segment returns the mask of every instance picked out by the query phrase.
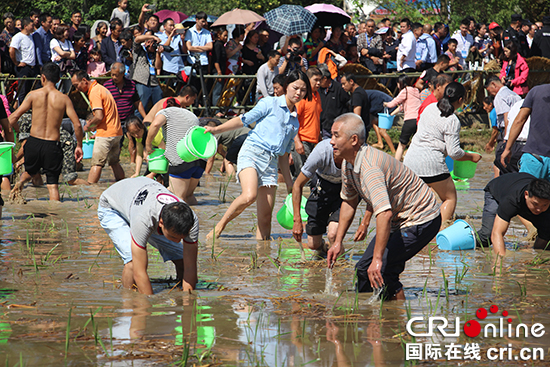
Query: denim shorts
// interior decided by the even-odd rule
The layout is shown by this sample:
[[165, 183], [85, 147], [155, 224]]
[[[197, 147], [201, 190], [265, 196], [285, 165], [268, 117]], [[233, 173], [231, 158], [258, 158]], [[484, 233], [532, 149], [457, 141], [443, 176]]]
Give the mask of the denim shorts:
[[170, 174], [170, 177], [182, 179], [189, 179], [193, 178], [196, 179], [200, 179], [202, 176], [204, 172], [203, 168], [199, 166], [196, 166], [180, 173]]
[[[101, 225], [112, 240], [117, 251], [125, 264], [132, 261], [132, 254], [131, 250], [132, 240], [130, 226], [128, 222], [123, 218], [119, 212], [111, 208], [106, 208], [98, 205], [98, 217]], [[154, 232], [148, 239], [148, 243], [158, 249], [164, 261], [175, 260], [183, 260], [183, 244], [174, 242], [169, 240], [165, 237]]]
[[247, 141], [246, 139], [239, 153], [237, 161], [237, 180], [239, 183], [239, 174], [243, 169], [251, 167], [256, 170], [258, 177], [258, 187], [265, 186], [278, 186], [278, 160], [279, 156], [252, 144]]

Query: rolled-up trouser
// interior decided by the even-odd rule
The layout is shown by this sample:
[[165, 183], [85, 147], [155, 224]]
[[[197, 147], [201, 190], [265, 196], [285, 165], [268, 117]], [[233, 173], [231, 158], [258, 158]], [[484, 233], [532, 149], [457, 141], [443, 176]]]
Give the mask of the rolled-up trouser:
[[476, 243], [478, 247], [488, 247], [490, 244], [490, 240], [494, 222], [498, 208], [498, 204], [497, 202], [489, 191], [485, 191], [484, 200], [484, 205], [482, 217], [482, 227], [477, 233], [476, 239]]
[[[383, 255], [383, 262], [381, 271], [384, 282], [384, 288], [381, 297], [388, 299], [393, 296], [402, 289], [402, 285], [399, 279], [400, 274], [404, 271], [406, 262], [413, 257], [425, 247], [436, 235], [440, 229], [441, 221], [441, 217], [439, 214], [436, 218], [425, 223], [401, 229], [391, 233]], [[367, 272], [372, 262], [374, 248], [376, 240], [376, 235], [370, 243], [362, 257], [356, 265], [357, 279], [357, 292], [373, 292]]]

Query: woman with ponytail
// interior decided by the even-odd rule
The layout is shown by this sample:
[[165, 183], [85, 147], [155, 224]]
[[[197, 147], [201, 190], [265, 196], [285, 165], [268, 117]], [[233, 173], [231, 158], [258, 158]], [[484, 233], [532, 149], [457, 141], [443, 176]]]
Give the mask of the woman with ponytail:
[[404, 121], [397, 149], [395, 155], [395, 159], [401, 161], [406, 147], [409, 143], [410, 139], [415, 133], [417, 129], [417, 122], [418, 114], [421, 103], [420, 96], [420, 92], [423, 88], [423, 81], [419, 77], [413, 86], [410, 86], [411, 79], [406, 75], [401, 75], [398, 79], [398, 85], [400, 92], [391, 102], [384, 102], [384, 107], [391, 108], [402, 106], [404, 113]]
[[453, 112], [462, 105], [466, 91], [463, 85], [453, 81], [445, 89], [443, 98], [436, 104], [429, 105], [421, 115], [418, 125], [418, 130], [414, 136], [403, 163], [413, 171], [436, 192], [442, 201], [441, 209], [442, 223], [452, 218], [456, 207], [457, 199], [456, 189], [445, 162], [445, 157], [449, 156], [456, 161], [472, 161], [477, 163], [481, 158], [479, 154], [466, 152], [460, 148], [459, 134], [460, 130], [460, 121]]

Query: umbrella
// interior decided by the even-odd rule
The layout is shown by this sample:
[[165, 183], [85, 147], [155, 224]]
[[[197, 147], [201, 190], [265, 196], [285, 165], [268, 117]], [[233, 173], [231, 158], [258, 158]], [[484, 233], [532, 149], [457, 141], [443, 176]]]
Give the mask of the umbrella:
[[243, 25], [250, 23], [254, 23], [267, 20], [265, 18], [250, 10], [235, 9], [221, 15], [211, 26], [213, 27], [232, 24]]
[[298, 34], [309, 32], [316, 22], [317, 18], [309, 11], [300, 6], [285, 4], [264, 14], [266, 21], [270, 28], [277, 32], [281, 33], [288, 36]]
[[308, 10], [312, 13], [317, 17], [317, 25], [322, 26], [330, 26], [343, 25], [349, 22], [351, 18], [345, 11], [340, 8], [330, 4], [314, 4], [304, 8]]
[[174, 21], [174, 23], [180, 23], [184, 21], [184, 20], [188, 18], [188, 16], [181, 12], [168, 10], [166, 9], [167, 10], [162, 10], [154, 14], [159, 17], [159, 21], [162, 22], [166, 19], [171, 17]]
[[[186, 19], [182, 22], [182, 24], [191, 26], [196, 23], [196, 15], [192, 15]], [[218, 18], [218, 17], [211, 15], [207, 15], [207, 23], [210, 24], [214, 23]]]

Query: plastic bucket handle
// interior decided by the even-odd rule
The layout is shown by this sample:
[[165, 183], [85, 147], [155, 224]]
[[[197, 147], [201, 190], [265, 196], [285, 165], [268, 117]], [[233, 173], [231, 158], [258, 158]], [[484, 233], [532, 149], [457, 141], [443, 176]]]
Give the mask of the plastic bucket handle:
[[6, 146], [11, 145], [9, 149], [7, 149], [0, 154], [0, 157], [4, 154], [8, 152], [11, 152], [11, 150], [15, 145], [15, 143], [9, 142], [3, 142], [2, 145]]

